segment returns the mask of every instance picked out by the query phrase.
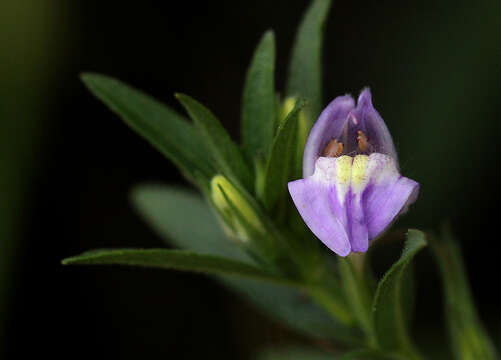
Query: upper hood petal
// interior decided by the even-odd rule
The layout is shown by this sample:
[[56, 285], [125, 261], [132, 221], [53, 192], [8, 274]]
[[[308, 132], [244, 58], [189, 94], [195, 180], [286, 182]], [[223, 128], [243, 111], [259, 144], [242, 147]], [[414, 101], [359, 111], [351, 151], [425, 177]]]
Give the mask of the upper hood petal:
[[357, 131], [361, 131], [368, 137], [371, 147], [370, 152], [385, 154], [393, 158], [398, 165], [398, 159], [396, 150], [390, 133], [383, 119], [373, 106], [371, 92], [369, 88], [364, 88], [359, 96], [356, 108], [349, 114], [350, 122], [346, 124], [344, 143], [346, 154], [356, 150], [358, 145], [356, 140], [357, 136]]
[[346, 123], [348, 115], [355, 107], [355, 100], [349, 95], [336, 97], [322, 112], [311, 130], [306, 143], [303, 156], [303, 177], [305, 178], [313, 174], [315, 169], [315, 163], [324, 148], [332, 138], [340, 138]]

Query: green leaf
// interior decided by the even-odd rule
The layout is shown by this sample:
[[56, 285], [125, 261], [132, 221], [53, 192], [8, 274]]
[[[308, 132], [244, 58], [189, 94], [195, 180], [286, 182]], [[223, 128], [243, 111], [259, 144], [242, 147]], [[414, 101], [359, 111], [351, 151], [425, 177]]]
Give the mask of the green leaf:
[[208, 152], [201, 137], [187, 120], [169, 108], [140, 91], [108, 76], [86, 73], [81, 76], [82, 80], [91, 92], [114, 112], [122, 118], [127, 125], [137, 132], [168, 158], [189, 178], [194, 181], [197, 173], [201, 174], [204, 180], [208, 181], [215, 172]]
[[255, 52], [250, 66], [248, 70], [243, 94], [242, 111], [242, 136], [244, 149], [249, 159], [253, 159], [258, 154], [267, 155], [272, 143], [276, 120], [276, 102], [274, 86], [275, 48], [275, 40], [273, 31], [268, 31], [263, 36]]
[[373, 311], [375, 331], [376, 338], [379, 345], [383, 350], [392, 351], [404, 354], [413, 360], [419, 358], [412, 344], [408, 334], [406, 316], [404, 313], [404, 305], [402, 302], [402, 291], [404, 275], [412, 259], [420, 250], [426, 246], [425, 234], [417, 230], [409, 230], [407, 236], [405, 247], [400, 258], [388, 271], [378, 285], [373, 304]]
[[402, 286], [401, 290], [403, 313], [408, 328], [410, 328], [412, 324], [415, 308], [415, 286], [414, 267], [414, 263], [409, 263], [405, 272], [402, 279]]
[[132, 193], [132, 200], [142, 217], [153, 229], [159, 235], [172, 244], [182, 248], [204, 254], [212, 254], [250, 263], [252, 262], [242, 249], [237, 244], [226, 237], [214, 213], [203, 198], [197, 193], [186, 189], [156, 185], [140, 185]]
[[331, 2], [330, 0], [314, 0], [305, 14], [297, 32], [290, 62], [287, 86], [287, 96], [305, 97], [309, 104], [309, 108], [305, 109], [310, 123], [309, 128], [319, 115], [322, 108], [322, 61], [321, 57], [323, 36], [323, 28]]
[[185, 250], [153, 249], [125, 249], [111, 250], [110, 249], [89, 251], [73, 257], [67, 258], [62, 261], [63, 265], [98, 264], [115, 264], [155, 268], [171, 269], [212, 274], [225, 275], [235, 275], [269, 281], [275, 282], [292, 283], [286, 279], [279, 278], [269, 274], [252, 265], [242, 262], [218, 256], [197, 253]]
[[176, 94], [176, 97], [186, 109], [200, 133], [202, 139], [214, 159], [219, 170], [226, 176], [231, 179], [239, 181], [242, 184], [249, 190], [253, 189], [253, 177], [250, 169], [245, 162], [243, 155], [240, 149], [232, 140], [227, 132], [219, 121], [210, 110], [195, 100], [188, 96], [183, 94]]
[[274, 140], [270, 155], [267, 162], [265, 179], [264, 194], [263, 202], [267, 210], [272, 210], [279, 200], [287, 194], [287, 182], [291, 179], [292, 166], [296, 156], [296, 149], [297, 129], [298, 120], [301, 109], [305, 106], [305, 101], [298, 100], [293, 109], [288, 115], [279, 128], [276, 136]]
[[455, 359], [460, 360], [486, 359], [487, 360], [499, 358], [492, 341], [489, 337], [479, 318], [478, 314], [475, 308], [459, 246], [457, 242], [453, 239], [450, 229], [445, 226], [440, 240], [434, 239], [431, 242], [434, 253], [439, 266], [445, 291], [445, 305], [449, 331], [449, 335], [451, 340]]

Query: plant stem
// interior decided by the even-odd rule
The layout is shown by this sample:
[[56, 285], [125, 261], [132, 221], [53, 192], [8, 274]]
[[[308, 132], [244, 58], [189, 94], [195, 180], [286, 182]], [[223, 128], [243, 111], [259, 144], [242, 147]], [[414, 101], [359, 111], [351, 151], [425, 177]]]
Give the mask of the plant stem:
[[340, 296], [334, 292], [330, 288], [323, 286], [314, 286], [309, 287], [309, 291], [312, 297], [329, 312], [330, 315], [338, 321], [345, 325], [350, 326], [354, 326], [354, 320], [347, 306], [344, 302], [342, 296]]

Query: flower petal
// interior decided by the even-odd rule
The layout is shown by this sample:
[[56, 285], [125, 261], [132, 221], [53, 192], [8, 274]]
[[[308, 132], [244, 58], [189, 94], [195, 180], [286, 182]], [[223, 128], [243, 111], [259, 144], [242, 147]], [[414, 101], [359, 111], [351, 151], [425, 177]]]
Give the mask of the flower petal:
[[362, 205], [361, 197], [350, 193], [350, 198], [347, 202], [347, 216], [349, 220], [349, 236], [350, 240], [351, 248], [353, 252], [363, 252], [367, 251], [369, 244], [369, 234], [367, 225], [365, 212]]
[[401, 213], [407, 210], [408, 206], [412, 204], [417, 198], [419, 187], [418, 183], [408, 178], [401, 176], [398, 171], [396, 162], [391, 157], [378, 153], [369, 155], [369, 160], [366, 171], [366, 175], [370, 180], [362, 195], [362, 201], [366, 217], [366, 221], [369, 233], [369, 239], [373, 239], [386, 229], [395, 218]]
[[398, 159], [396, 150], [390, 133], [385, 123], [379, 114], [372, 105], [372, 100], [371, 93], [369, 88], [365, 88], [361, 93], [357, 101], [357, 106], [350, 114], [350, 119], [345, 130], [343, 140], [346, 153], [356, 152], [358, 146], [357, 139], [357, 131], [362, 131], [367, 137], [371, 147], [370, 152], [385, 154], [391, 157], [398, 163]]
[[407, 209], [408, 206], [416, 200], [419, 189], [418, 183], [406, 177], [400, 176], [397, 181], [390, 185], [384, 186], [374, 186], [366, 191], [368, 195], [365, 204], [365, 211], [367, 215], [367, 224], [369, 232], [369, 236], [371, 239], [376, 237], [385, 230], [400, 213]]
[[342, 208], [337, 199], [336, 185], [322, 182], [312, 177], [308, 178], [290, 182], [288, 185], [289, 191], [298, 211], [309, 228], [325, 245], [340, 256], [347, 256], [351, 250], [349, 239], [344, 226], [343, 221], [338, 215]]
[[339, 138], [342, 134], [348, 115], [355, 105], [354, 99], [350, 95], [346, 95], [335, 98], [323, 111], [311, 130], [306, 143], [303, 158], [303, 177], [305, 178], [313, 174], [315, 169], [315, 163], [330, 140], [334, 138]]

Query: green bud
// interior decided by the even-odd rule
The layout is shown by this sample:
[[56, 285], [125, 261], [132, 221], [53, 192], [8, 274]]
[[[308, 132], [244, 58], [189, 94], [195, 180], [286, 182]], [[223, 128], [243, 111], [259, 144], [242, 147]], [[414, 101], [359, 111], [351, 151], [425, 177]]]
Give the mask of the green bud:
[[281, 108], [279, 122], [280, 120], [280, 125], [281, 125], [289, 113], [292, 111], [297, 100], [295, 97], [289, 97], [284, 100], [284, 101]]
[[[256, 232], [262, 233], [266, 232], [259, 218], [251, 206], [234, 186], [229, 182], [227, 178], [222, 175], [217, 175], [212, 178], [210, 185], [211, 191], [211, 198], [214, 205], [222, 217], [225, 223], [224, 229], [227, 235], [242, 241], [247, 242], [252, 234]], [[245, 225], [240, 219], [245, 219]], [[250, 232], [249, 226], [253, 229]], [[237, 210], [239, 214], [234, 214]]]

